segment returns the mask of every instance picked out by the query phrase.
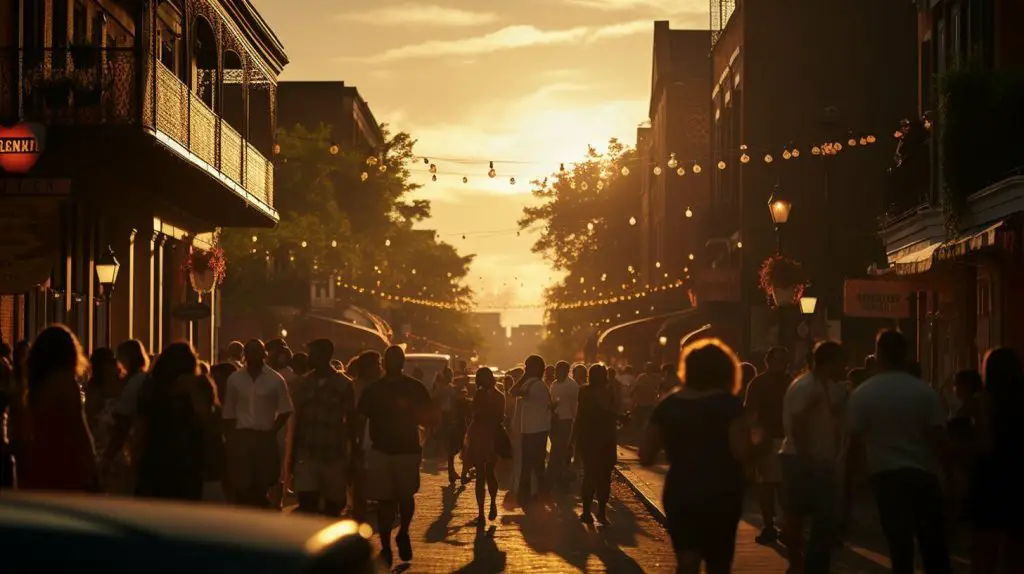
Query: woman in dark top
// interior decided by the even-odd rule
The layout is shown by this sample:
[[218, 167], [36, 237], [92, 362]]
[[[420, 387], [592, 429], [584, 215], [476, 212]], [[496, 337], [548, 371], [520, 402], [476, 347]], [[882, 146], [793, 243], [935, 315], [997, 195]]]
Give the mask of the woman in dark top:
[[703, 339], [683, 349], [680, 379], [684, 385], [665, 397], [654, 411], [640, 451], [640, 464], [652, 466], [663, 448], [667, 454], [670, 465], [663, 496], [669, 531], [677, 558], [677, 573], [697, 574], [703, 561], [708, 574], [730, 573], [734, 554], [736, 533], [743, 505], [744, 485], [743, 465], [751, 451], [751, 434], [743, 415], [743, 404], [736, 395], [742, 385], [739, 363], [734, 352], [718, 339]]
[[498, 482], [495, 469], [499, 454], [498, 440], [502, 433], [506, 432], [503, 426], [505, 414], [505, 396], [496, 388], [496, 379], [490, 368], [482, 367], [476, 372], [476, 383], [477, 389], [472, 402], [472, 421], [468, 428], [463, 456], [464, 466], [476, 467], [476, 496], [478, 507], [478, 524], [484, 525], [484, 517], [485, 485], [490, 494], [490, 511], [488, 516], [493, 522], [497, 517], [497, 508], [496, 499], [498, 488]]
[[998, 572], [1000, 561], [1005, 563], [1005, 572], [1024, 572], [1024, 528], [1019, 519], [1024, 510], [1024, 502], [1020, 495], [1019, 481], [1024, 467], [1024, 428], [1020, 425], [1024, 412], [1024, 369], [1018, 356], [1012, 349], [1002, 348], [989, 351], [984, 360], [984, 395], [976, 418], [977, 460], [971, 496], [971, 515], [973, 531], [972, 572], [984, 574]]
[[197, 398], [199, 362], [191, 345], [182, 342], [172, 344], [163, 351], [155, 363], [151, 375], [140, 391], [139, 412], [142, 449], [137, 488], [137, 496], [181, 500], [202, 500], [207, 437], [204, 422], [209, 413], [202, 413], [203, 402]]
[[592, 523], [591, 505], [596, 493], [598, 505], [596, 519], [603, 525], [607, 524], [606, 508], [610, 493], [611, 474], [617, 459], [616, 450], [617, 419], [615, 394], [609, 382], [607, 369], [602, 365], [596, 364], [591, 366], [588, 375], [589, 383], [579, 389], [577, 414], [574, 423], [571, 443], [575, 445], [575, 453], [582, 458], [583, 474], [581, 490], [582, 507], [581, 522]]

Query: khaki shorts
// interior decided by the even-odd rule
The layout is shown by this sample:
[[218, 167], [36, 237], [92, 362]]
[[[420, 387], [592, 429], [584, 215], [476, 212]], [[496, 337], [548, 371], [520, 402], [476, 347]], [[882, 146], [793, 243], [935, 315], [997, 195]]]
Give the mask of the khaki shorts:
[[390, 455], [374, 450], [369, 450], [365, 456], [365, 495], [368, 500], [385, 501], [396, 501], [406, 498], [410, 498], [418, 492], [420, 485], [420, 474], [421, 454], [406, 454]]
[[779, 452], [783, 442], [780, 438], [772, 441], [771, 449], [757, 460], [755, 464], [755, 475], [757, 483], [762, 484], [782, 484], [783, 478]]
[[325, 499], [335, 502], [341, 502], [346, 500], [347, 477], [344, 458], [336, 461], [326, 462], [311, 460], [300, 460], [295, 464], [292, 481], [293, 490], [297, 493], [310, 492], [317, 492]]

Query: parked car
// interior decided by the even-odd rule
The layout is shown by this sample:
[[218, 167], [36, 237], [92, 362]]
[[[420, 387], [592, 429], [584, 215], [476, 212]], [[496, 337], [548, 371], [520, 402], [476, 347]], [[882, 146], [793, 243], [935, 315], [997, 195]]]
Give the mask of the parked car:
[[61, 573], [102, 572], [106, 574], [147, 572], [152, 573], [224, 574], [229, 571], [249, 574], [315, 574], [339, 572], [375, 573], [369, 528], [350, 521], [333, 522], [323, 519], [209, 504], [160, 502], [94, 495], [73, 495], [6, 491], [0, 494], [0, 571], [15, 573]]
[[449, 367], [451, 362], [451, 357], [447, 355], [424, 353], [411, 353], [406, 355], [404, 373], [409, 376], [414, 376], [414, 372], [418, 370], [422, 371], [423, 376], [420, 380], [426, 387], [428, 391], [432, 391], [436, 376], [444, 371], [444, 369]]

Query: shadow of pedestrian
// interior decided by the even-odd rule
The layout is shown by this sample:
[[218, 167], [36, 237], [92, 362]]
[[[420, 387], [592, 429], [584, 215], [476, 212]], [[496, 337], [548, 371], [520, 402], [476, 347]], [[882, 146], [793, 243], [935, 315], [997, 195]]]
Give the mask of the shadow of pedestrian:
[[446, 486], [441, 488], [442, 494], [442, 512], [431, 524], [425, 533], [424, 540], [429, 543], [445, 542], [452, 535], [461, 529], [461, 526], [450, 526], [453, 516], [453, 512], [457, 503], [459, 496], [465, 491], [465, 487], [450, 487]]
[[506, 571], [506, 553], [498, 549], [494, 538], [496, 526], [492, 525], [485, 531], [481, 530], [477, 535], [474, 541], [473, 561], [455, 572], [478, 574], [497, 574]]

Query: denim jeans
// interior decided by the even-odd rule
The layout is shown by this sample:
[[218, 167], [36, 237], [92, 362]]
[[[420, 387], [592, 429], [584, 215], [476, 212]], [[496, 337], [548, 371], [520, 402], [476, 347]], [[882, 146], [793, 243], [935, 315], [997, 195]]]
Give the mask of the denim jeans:
[[[540, 432], [538, 433], [525, 433], [521, 434], [522, 448], [522, 462], [519, 486], [518, 499], [519, 504], [524, 507], [534, 500], [538, 496], [547, 495], [546, 458], [549, 432]], [[537, 492], [533, 494], [532, 481], [535, 477], [537, 481]]]
[[803, 517], [811, 520], [811, 530], [804, 559], [804, 569], [806, 574], [829, 574], [831, 553], [839, 532], [840, 524], [840, 514], [838, 478], [836, 465], [827, 463], [809, 463], [791, 455], [780, 455], [785, 486], [786, 513], [787, 519]]
[[875, 473], [870, 480], [876, 497], [881, 523], [889, 546], [893, 574], [912, 574], [914, 570], [915, 548], [915, 536], [922, 559], [924, 570], [927, 574], [948, 574], [951, 570], [942, 489], [938, 478], [932, 474], [914, 467]]

